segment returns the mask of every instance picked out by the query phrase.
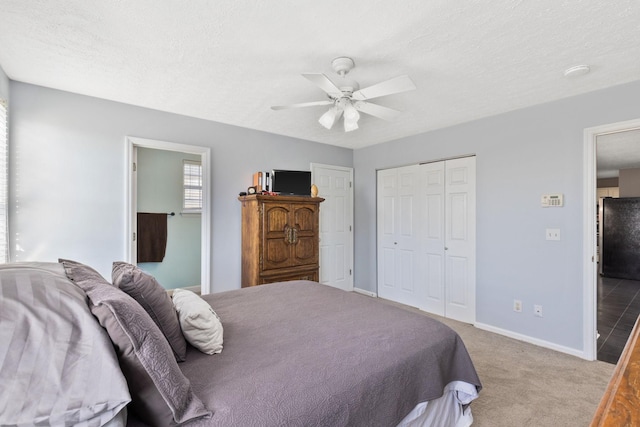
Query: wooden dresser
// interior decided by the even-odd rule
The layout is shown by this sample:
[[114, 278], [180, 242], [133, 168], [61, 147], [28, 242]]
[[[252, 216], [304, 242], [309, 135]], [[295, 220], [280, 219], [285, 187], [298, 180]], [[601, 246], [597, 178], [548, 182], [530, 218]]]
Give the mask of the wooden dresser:
[[640, 426], [640, 319], [638, 318], [632, 332], [620, 357], [613, 375], [592, 421], [591, 427], [615, 427]]
[[242, 205], [242, 288], [280, 281], [297, 280], [319, 281], [319, 207], [324, 198], [299, 196], [272, 196], [258, 194], [238, 197]]

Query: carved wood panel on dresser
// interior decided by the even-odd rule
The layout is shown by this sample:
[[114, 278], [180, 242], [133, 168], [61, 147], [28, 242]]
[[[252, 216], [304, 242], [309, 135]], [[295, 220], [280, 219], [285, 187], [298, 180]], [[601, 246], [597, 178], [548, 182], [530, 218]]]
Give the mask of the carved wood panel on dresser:
[[297, 280], [307, 280], [318, 281], [319, 255], [319, 206], [324, 198], [297, 196], [273, 196], [257, 194], [239, 197], [242, 207], [242, 288], [280, 281]]

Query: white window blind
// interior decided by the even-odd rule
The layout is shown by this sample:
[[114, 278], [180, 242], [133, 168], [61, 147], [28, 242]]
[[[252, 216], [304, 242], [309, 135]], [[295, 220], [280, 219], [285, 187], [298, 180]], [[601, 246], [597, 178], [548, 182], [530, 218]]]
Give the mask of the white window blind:
[[201, 213], [202, 209], [202, 167], [200, 162], [187, 160], [183, 160], [183, 184], [184, 182], [183, 212], [188, 213]]
[[9, 259], [8, 234], [8, 167], [7, 163], [8, 143], [8, 123], [7, 102], [0, 98], [0, 263], [6, 263]]

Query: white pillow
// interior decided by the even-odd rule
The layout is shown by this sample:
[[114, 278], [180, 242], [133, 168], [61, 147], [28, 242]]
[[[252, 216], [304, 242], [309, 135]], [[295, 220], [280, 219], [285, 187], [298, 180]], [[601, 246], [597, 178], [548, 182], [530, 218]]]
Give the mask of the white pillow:
[[206, 354], [212, 354], [221, 353], [223, 346], [223, 327], [219, 317], [208, 303], [191, 291], [182, 289], [176, 289], [173, 293], [172, 300], [177, 313], [184, 337], [188, 342], [199, 350]]

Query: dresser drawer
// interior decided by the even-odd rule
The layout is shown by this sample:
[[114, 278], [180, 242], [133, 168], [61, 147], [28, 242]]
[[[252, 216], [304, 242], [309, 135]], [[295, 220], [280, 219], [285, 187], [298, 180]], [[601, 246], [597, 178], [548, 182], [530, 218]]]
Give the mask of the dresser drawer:
[[260, 284], [264, 284], [285, 281], [302, 280], [319, 281], [318, 273], [318, 269], [314, 269], [312, 270], [308, 270], [297, 272], [265, 276], [260, 276]]

